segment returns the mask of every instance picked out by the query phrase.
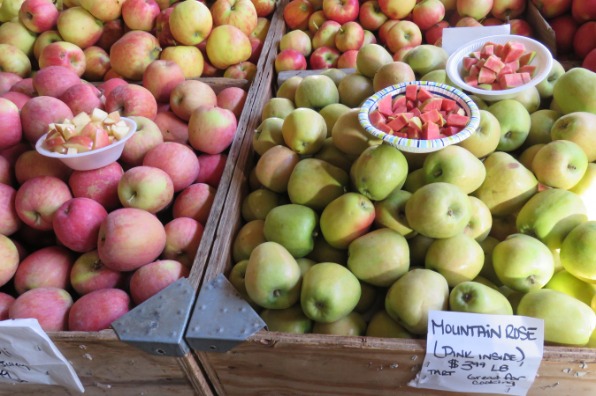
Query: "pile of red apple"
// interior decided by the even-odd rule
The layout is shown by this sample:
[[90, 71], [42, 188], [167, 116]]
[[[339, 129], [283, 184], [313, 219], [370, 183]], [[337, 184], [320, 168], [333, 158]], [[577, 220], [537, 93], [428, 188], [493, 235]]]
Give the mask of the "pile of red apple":
[[357, 50], [367, 43], [378, 43], [384, 45], [391, 53], [395, 60], [402, 60], [408, 50], [422, 44], [440, 45], [443, 28], [450, 27], [489, 26], [507, 23], [511, 24], [511, 33], [530, 37], [533, 33], [532, 28], [526, 20], [522, 19], [526, 8], [527, 0], [459, 0], [455, 1], [429, 0], [416, 1], [412, 0], [291, 0], [284, 10], [283, 16], [286, 23], [287, 31], [279, 42], [279, 53], [276, 59], [275, 66], [277, 71], [292, 70], [337, 68], [355, 68]]

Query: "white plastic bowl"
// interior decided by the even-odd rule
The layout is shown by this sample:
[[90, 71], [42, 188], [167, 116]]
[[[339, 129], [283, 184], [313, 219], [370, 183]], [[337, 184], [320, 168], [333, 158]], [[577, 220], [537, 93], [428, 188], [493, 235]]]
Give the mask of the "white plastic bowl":
[[74, 170], [88, 170], [97, 169], [108, 165], [118, 160], [122, 154], [126, 141], [133, 136], [137, 129], [137, 125], [135, 121], [126, 117], [121, 117], [128, 125], [130, 129], [127, 135], [121, 139], [107, 146], [86, 152], [68, 155], [46, 150], [43, 145], [47, 136], [46, 132], [36, 143], [35, 148], [40, 154], [47, 157], [56, 158], [60, 160], [69, 167]]
[[[465, 91], [475, 95], [485, 100], [493, 101], [513, 98], [521, 92], [530, 87], [535, 86], [544, 80], [550, 72], [553, 61], [552, 55], [548, 49], [541, 43], [533, 39], [524, 36], [516, 35], [494, 35], [474, 40], [459, 48], [453, 53], [449, 57], [446, 64], [446, 71], [447, 75], [453, 84]], [[471, 86], [465, 83], [462, 77], [464, 72], [463, 65], [463, 58], [467, 56], [472, 52], [479, 50], [487, 42], [493, 42], [499, 44], [504, 44], [510, 41], [515, 41], [524, 44], [527, 51], [535, 51], [536, 55], [530, 64], [536, 66], [536, 70], [532, 79], [527, 83], [518, 87], [504, 90], [486, 90]]]
[[[447, 146], [458, 143], [466, 139], [476, 132], [480, 121], [480, 114], [479, 109], [472, 99], [460, 90], [451, 86], [431, 81], [415, 81], [411, 82], [405, 82], [387, 87], [377, 92], [366, 100], [362, 105], [358, 115], [360, 123], [367, 132], [404, 152], [419, 153], [427, 153], [439, 150]], [[455, 100], [470, 118], [468, 124], [458, 133], [454, 135], [438, 139], [422, 140], [405, 138], [394, 135], [388, 134], [376, 128], [370, 123], [369, 114], [377, 108], [380, 100], [389, 95], [393, 97], [405, 93], [406, 85], [417, 85], [424, 88], [435, 95]]]

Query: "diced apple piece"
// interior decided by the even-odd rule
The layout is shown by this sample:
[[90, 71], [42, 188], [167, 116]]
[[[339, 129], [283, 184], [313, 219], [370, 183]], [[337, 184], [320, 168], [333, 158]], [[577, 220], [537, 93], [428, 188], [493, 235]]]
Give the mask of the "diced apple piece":
[[406, 97], [403, 95], [399, 95], [393, 99], [392, 107], [393, 111], [394, 114], [400, 112], [405, 112], [406, 110]]
[[385, 122], [386, 118], [384, 115], [382, 115], [378, 109], [376, 109], [369, 113], [369, 119], [372, 125], [376, 127], [376, 125], [380, 122]]
[[393, 114], [392, 103], [392, 97], [388, 95], [388, 96], [383, 97], [378, 103], [378, 109], [380, 113], [386, 116], [392, 115]]
[[79, 135], [75, 136], [68, 140], [64, 143], [64, 147], [68, 150], [68, 149], [72, 148], [76, 149], [78, 153], [86, 152], [93, 149], [93, 141], [90, 137], [86, 136]]
[[442, 128], [441, 129], [441, 134], [445, 136], [445, 137], [452, 136], [460, 132], [461, 130], [461, 128], [456, 126], [446, 126]]
[[536, 55], [536, 51], [531, 51], [524, 53], [519, 59], [520, 67], [522, 67], [530, 64], [535, 57]]
[[464, 57], [463, 60], [463, 66], [465, 71], [470, 72], [471, 67], [477, 63], [478, 61], [478, 59], [470, 57]]
[[420, 103], [424, 103], [426, 100], [434, 98], [433, 94], [424, 88], [422, 87], [418, 90], [417, 99]]
[[442, 98], [441, 109], [442, 111], [446, 111], [448, 112], [454, 110], [458, 106], [456, 101], [452, 99], [446, 98]]
[[398, 116], [386, 124], [392, 129], [392, 130], [397, 131], [401, 130], [403, 128], [408, 124], [408, 120], [404, 117]]
[[67, 147], [66, 150], [65, 154], [68, 155], [73, 155], [78, 153], [78, 152], [77, 148], [73, 147]]
[[486, 83], [490, 84], [496, 80], [497, 74], [493, 71], [485, 67], [482, 67], [478, 76], [478, 85]]
[[519, 73], [527, 73], [531, 76], [533, 76], [535, 72], [537, 67], [533, 65], [522, 65], [518, 70]]
[[473, 75], [469, 75], [464, 77], [464, 82], [469, 85], [473, 87], [477, 87], [478, 85], [478, 77], [477, 75], [471, 76]]
[[120, 121], [120, 114], [118, 111], [114, 111], [110, 113], [109, 113], [105, 119], [103, 121], [104, 124], [112, 124], [117, 122]]
[[492, 90], [493, 88], [493, 83], [482, 83], [484, 84], [479, 84], [478, 87], [480, 89], [488, 90]]
[[55, 126], [56, 130], [60, 132], [63, 136], [66, 141], [67, 141], [73, 137], [78, 135], [78, 131], [76, 130], [74, 125], [69, 123], [68, 124], [64, 123], [60, 123], [62, 124], [55, 124]]
[[481, 51], [474, 51], [469, 54], [469, 56], [473, 58], [480, 59], [482, 58]]
[[469, 121], [469, 117], [465, 115], [461, 115], [456, 113], [450, 113], [447, 117], [446, 121], [446, 125], [449, 126], [454, 126], [465, 127]]
[[478, 64], [476, 64], [472, 66], [468, 75], [469, 76], [473, 77], [477, 77], [480, 71], [480, 66], [479, 68]]
[[92, 122], [102, 122], [108, 115], [108, 113], [103, 110], [99, 108], [94, 108], [91, 114], [91, 118], [90, 116]]
[[422, 113], [433, 110], [440, 110], [442, 106], [442, 98], [436, 97], [431, 97], [423, 102], [421, 106], [419, 108]]
[[489, 69], [495, 72], [495, 73], [499, 73], [499, 72], [505, 65], [498, 57], [494, 55], [490, 55], [486, 60], [484, 64], [484, 67]]
[[83, 112], [79, 112], [72, 120], [72, 124], [77, 128], [75, 129], [80, 130], [91, 121], [90, 117], [87, 113]]
[[391, 134], [393, 131], [388, 125], [383, 122], [380, 122], [376, 128], [383, 132], [389, 134]]
[[487, 58], [494, 54], [494, 44], [489, 43], [485, 43], [482, 48], [481, 50], [481, 54], [482, 58]]
[[417, 129], [409, 126], [406, 126], [402, 131], [406, 133], [406, 134], [409, 139], [419, 139], [420, 137], [420, 133], [421, 129]]
[[406, 86], [405, 91], [405, 96], [407, 100], [414, 102], [417, 98], [418, 86], [413, 84], [411, 84]]
[[524, 83], [523, 79], [520, 73], [510, 73], [512, 74], [507, 74], [500, 76], [498, 81], [500, 85], [501, 89], [508, 89], [523, 85]]
[[420, 118], [418, 117], [413, 117], [409, 120], [408, 125], [408, 127], [414, 129], [418, 131], [420, 131], [422, 127], [422, 122]]
[[440, 130], [439, 126], [437, 124], [430, 122], [426, 123], [424, 123], [420, 134], [421, 138], [424, 139], [428, 140], [435, 139], [439, 138]]
[[118, 140], [120, 140], [125, 137], [128, 133], [129, 132], [129, 128], [124, 122], [124, 125], [120, 125], [121, 120], [120, 122], [110, 126], [110, 131], [114, 137]]
[[96, 130], [95, 135], [93, 141], [93, 149], [97, 149], [108, 146], [111, 144], [108, 133], [105, 129], [101, 128]]
[[524, 54], [526, 50], [524, 44], [519, 42], [513, 41], [508, 41], [505, 45], [503, 49], [502, 60], [506, 63], [512, 62], [518, 60]]

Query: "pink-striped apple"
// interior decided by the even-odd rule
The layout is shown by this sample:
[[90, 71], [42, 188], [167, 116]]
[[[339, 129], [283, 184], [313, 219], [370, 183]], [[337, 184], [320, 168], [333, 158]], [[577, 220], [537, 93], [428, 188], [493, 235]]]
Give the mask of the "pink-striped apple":
[[153, 120], [157, 112], [157, 103], [155, 98], [151, 92], [142, 86], [134, 84], [129, 84], [116, 87], [106, 96], [105, 105], [105, 110], [109, 113], [117, 111], [123, 116], [129, 117], [134, 116], [139, 117], [145, 117]]
[[15, 299], [16, 298], [9, 294], [2, 292], [0, 292], [0, 320], [4, 320], [9, 319], [9, 311], [10, 307], [15, 300]]
[[187, 277], [189, 273], [189, 268], [183, 265], [176, 260], [164, 259], [149, 263], [137, 269], [130, 278], [130, 291], [132, 299], [135, 304], [140, 304], [155, 295], [180, 278]]
[[163, 142], [163, 137], [159, 128], [151, 119], [140, 116], [133, 116], [132, 118], [137, 124], [137, 130], [133, 136], [126, 142], [123, 152], [121, 156], [121, 161], [126, 164], [132, 166], [136, 166], [141, 165], [145, 155], [149, 150]]
[[377, 31], [388, 18], [382, 11], [377, 0], [367, 0], [361, 4], [360, 9], [358, 21], [365, 30]]
[[123, 290], [115, 288], [108, 288], [94, 291], [84, 295], [75, 301], [71, 307], [68, 316], [68, 329], [71, 331], [79, 331], [94, 332], [109, 329], [112, 322], [118, 319], [129, 311], [131, 304], [129, 295]]
[[103, 109], [102, 94], [98, 88], [91, 84], [83, 81], [82, 83], [76, 84], [67, 89], [59, 98], [61, 100], [69, 107], [74, 115], [84, 112], [88, 114], [91, 114], [95, 108]]
[[276, 72], [286, 71], [291, 70], [305, 70], [307, 67], [307, 62], [305, 56], [300, 52], [296, 50], [292, 49], [286, 49], [279, 52], [275, 58], [274, 65]]
[[90, 46], [84, 50], [85, 60], [86, 67], [82, 77], [88, 81], [101, 81], [110, 67], [110, 59], [108, 53], [102, 48], [98, 46]]
[[45, 68], [49, 66], [63, 66], [68, 68], [75, 72], [78, 76], [82, 76], [86, 67], [86, 59], [82, 48], [72, 43], [65, 41], [57, 41], [46, 45], [41, 52], [38, 60], [40, 68]]
[[171, 111], [167, 111], [163, 112], [158, 112], [154, 120], [155, 124], [159, 127], [164, 141], [171, 141], [186, 144], [188, 141], [188, 124], [179, 118]]
[[81, 79], [75, 71], [68, 67], [59, 65], [54, 66], [46, 66], [33, 75], [32, 83], [38, 96], [50, 96], [58, 98], [68, 89], [73, 86], [81, 83]]
[[121, 206], [118, 196], [117, 189], [118, 183], [121, 178], [124, 171], [122, 167], [117, 161], [113, 163], [101, 168], [85, 171], [73, 171], [68, 180], [69, 187], [71, 188], [74, 197], [84, 197], [92, 199], [101, 204], [106, 210], [111, 211]]
[[257, 24], [258, 15], [255, 7], [251, 0], [215, 0], [211, 6], [210, 9], [212, 15], [214, 27], [222, 25], [231, 25], [236, 27], [242, 31], [247, 37], [254, 30]]
[[163, 259], [176, 260], [186, 267], [191, 268], [197, 252], [203, 234], [204, 228], [197, 220], [189, 217], [178, 217], [166, 223], [164, 227], [166, 232], [166, 245], [161, 256]]
[[150, 63], [159, 58], [161, 50], [159, 43], [156, 37], [149, 33], [144, 31], [130, 31], [126, 33], [113, 44], [109, 52], [110, 56], [111, 66], [115, 72], [125, 78], [133, 80], [140, 81], [145, 70]]
[[[314, 10], [312, 3], [308, 0], [292, 0], [284, 7], [283, 12], [283, 18], [286, 24], [290, 30], [298, 29], [303, 30], [307, 28], [309, 24], [309, 17], [313, 14]], [[320, 14], [322, 15], [322, 10]]]
[[21, 6], [18, 17], [20, 22], [29, 30], [36, 33], [40, 33], [55, 28], [59, 13], [59, 12], [55, 4], [50, 0], [25, 0]]
[[202, 152], [210, 154], [217, 154], [226, 150], [231, 144], [235, 137], [237, 126], [237, 121], [234, 113], [229, 110], [217, 106], [210, 108], [200, 107], [192, 111], [189, 121], [189, 144], [195, 149]]
[[208, 84], [202, 81], [196, 80], [186, 80], [177, 85], [173, 90], [170, 97], [170, 105], [171, 109], [177, 116], [186, 121], [190, 119], [191, 112], [195, 109], [201, 106], [206, 107], [214, 107], [217, 103], [217, 98], [216, 94]]
[[76, 259], [71, 268], [69, 276], [69, 280], [72, 287], [79, 295], [84, 295], [99, 289], [123, 287], [125, 278], [124, 273], [107, 268], [103, 264], [99, 258], [97, 250], [93, 250], [82, 254]]
[[218, 186], [225, 168], [227, 160], [227, 154], [205, 154], [203, 153], [198, 155], [198, 158], [200, 166], [200, 171], [196, 181], [198, 183], [205, 183], [214, 187]]
[[0, 132], [0, 149], [4, 149], [12, 146], [18, 143], [22, 137], [22, 129], [19, 110], [16, 104], [5, 98], [0, 98], [0, 125], [2, 125], [2, 129]]
[[53, 217], [57, 209], [65, 202], [72, 198], [72, 196], [67, 184], [63, 181], [53, 176], [40, 176], [29, 180], [22, 184], [17, 191], [15, 199], [15, 208], [20, 219], [26, 224], [38, 230], [51, 230]]
[[60, 41], [64, 41], [62, 37], [59, 34], [57, 30], [50, 30], [43, 32], [36, 37], [33, 47], [33, 54], [36, 60], [38, 60], [40, 56], [42, 51], [47, 45], [51, 43]]
[[0, 234], [2, 235], [9, 236], [15, 233], [21, 227], [21, 221], [16, 212], [15, 205], [16, 190], [11, 186], [4, 184], [0, 184]]
[[156, 60], [149, 64], [144, 72], [142, 82], [143, 86], [151, 92], [158, 102], [169, 102], [170, 95], [175, 86], [185, 80], [185, 77], [182, 69], [176, 62], [169, 60]]
[[97, 247], [97, 237], [100, 225], [107, 215], [106, 209], [96, 201], [89, 198], [80, 197], [74, 198], [64, 203], [56, 212], [52, 220], [53, 229], [59, 242], [71, 250], [78, 252], [85, 252], [93, 250]]
[[445, 15], [445, 8], [443, 3], [439, 0], [422, 0], [416, 4], [412, 12], [412, 20], [423, 32], [444, 19]]
[[37, 96], [29, 100], [23, 107], [21, 111], [21, 122], [24, 136], [30, 143], [34, 144], [43, 134], [47, 132], [47, 128], [50, 123], [59, 123], [66, 119], [72, 119], [73, 115], [69, 107], [63, 102], [56, 98], [48, 96]]
[[29, 318], [33, 318], [37, 319], [42, 329], [47, 332], [58, 331], [65, 331], [68, 327], [68, 314], [73, 302], [72, 296], [66, 290], [53, 287], [43, 287], [28, 291], [17, 297], [9, 309], [9, 319]]
[[358, 17], [360, 9], [360, 4], [358, 0], [323, 0], [322, 5], [322, 9], [325, 17], [329, 20], [333, 20], [341, 24], [351, 21], [356, 21]]
[[160, 44], [163, 48], [177, 44], [172, 34], [169, 23], [169, 18], [175, 7], [169, 7], [162, 10], [156, 18], [155, 23], [155, 36], [157, 37]]
[[14, 172], [16, 180], [19, 185], [30, 179], [39, 176], [54, 176], [66, 182], [72, 172], [70, 168], [56, 158], [47, 157], [42, 155], [32, 148], [19, 155], [14, 165]]
[[23, 79], [22, 77], [14, 73], [6, 72], [0, 72], [0, 95], [10, 91], [10, 90], [15, 84]]
[[312, 44], [310, 36], [304, 31], [300, 30], [291, 30], [280, 37], [279, 48], [280, 52], [288, 49], [292, 49], [298, 51], [305, 56], [309, 56], [312, 51]]
[[216, 192], [215, 188], [205, 183], [194, 183], [180, 192], [176, 197], [172, 209], [173, 218], [186, 217], [191, 217], [203, 225], [205, 225], [214, 202]]
[[161, 13], [159, 6], [155, 0], [126, 0], [121, 7], [121, 16], [126, 26], [131, 30], [140, 30], [149, 32], [153, 30], [157, 16]]
[[354, 21], [350, 21], [342, 24], [340, 30], [336, 34], [334, 38], [335, 46], [341, 53], [351, 50], [358, 50], [362, 46], [364, 39], [364, 31], [362, 27], [359, 23]]
[[17, 247], [13, 241], [7, 236], [0, 234], [0, 286], [3, 286], [13, 279], [19, 265], [20, 261], [19, 253]]
[[121, 11], [123, 4], [126, 1], [120, 0], [104, 0], [100, 2], [93, 0], [78, 0], [79, 5], [85, 9], [90, 13], [96, 18], [104, 22], [107, 22], [115, 20], [121, 16]]
[[14, 276], [14, 286], [17, 293], [22, 294], [28, 290], [41, 287], [56, 287], [66, 289], [69, 285], [69, 277], [70, 271], [75, 259], [74, 254], [66, 248], [61, 246], [50, 246], [32, 252], [21, 261]]
[[221, 90], [217, 95], [217, 105], [220, 107], [225, 108], [233, 112], [237, 119], [240, 118], [241, 113], [243, 109], [246, 99], [247, 95], [247, 91], [239, 87], [228, 87]]
[[156, 146], [146, 153], [143, 160], [143, 165], [146, 166], [159, 168], [169, 175], [173, 183], [174, 192], [179, 192], [194, 182], [199, 174], [200, 168], [199, 162], [196, 153], [187, 145], [175, 142], [164, 142]]

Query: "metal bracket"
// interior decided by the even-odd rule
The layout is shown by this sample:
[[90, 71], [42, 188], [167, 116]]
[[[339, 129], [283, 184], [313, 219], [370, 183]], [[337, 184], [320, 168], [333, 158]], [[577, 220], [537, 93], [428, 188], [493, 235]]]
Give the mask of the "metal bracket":
[[192, 287], [187, 278], [181, 278], [127, 313], [112, 323], [112, 327], [121, 341], [138, 348], [150, 354], [177, 357], [181, 357], [187, 354], [190, 350], [183, 337], [193, 304], [196, 291]]
[[192, 350], [216, 352], [226, 352], [242, 342], [255, 333], [265, 327], [265, 323], [244, 298], [242, 298], [234, 287], [222, 273], [203, 286], [199, 294], [190, 320], [187, 329], [185, 338]]

